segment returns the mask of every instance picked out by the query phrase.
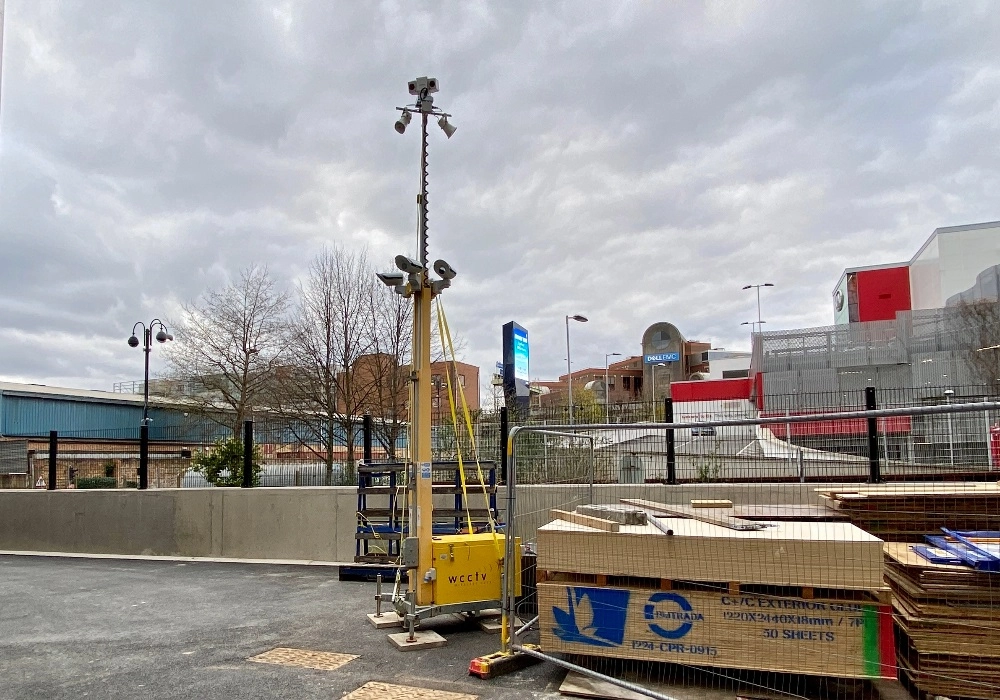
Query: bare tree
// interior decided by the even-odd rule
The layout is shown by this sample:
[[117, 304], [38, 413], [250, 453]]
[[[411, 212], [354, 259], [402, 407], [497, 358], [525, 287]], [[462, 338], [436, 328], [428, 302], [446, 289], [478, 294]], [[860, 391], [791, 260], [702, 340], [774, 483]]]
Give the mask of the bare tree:
[[957, 323], [960, 347], [967, 348], [963, 358], [968, 364], [973, 373], [992, 393], [1000, 391], [1000, 302], [990, 299], [971, 301], [960, 301], [957, 305]]
[[303, 444], [318, 452], [312, 445], [319, 444], [327, 466], [328, 483], [332, 483], [336, 447], [341, 440], [346, 448], [345, 481], [352, 482], [354, 478], [358, 430], [372, 390], [372, 383], [365, 359], [372, 350], [371, 323], [375, 276], [364, 251], [355, 253], [336, 247], [319, 253], [310, 266], [307, 278], [299, 287], [300, 303], [289, 338], [291, 365], [286, 372], [286, 378], [276, 386], [274, 405], [287, 418]]
[[[355, 380], [369, 382], [368, 401], [365, 409], [372, 414], [374, 435], [390, 460], [395, 460], [398, 442], [405, 432], [409, 418], [409, 374], [412, 368], [412, 328], [413, 322], [412, 301], [390, 292], [375, 284], [371, 320], [372, 352], [363, 367], [364, 373], [358, 371]], [[439, 329], [435, 307], [432, 311], [431, 346], [431, 358], [433, 362], [443, 361], [451, 352], [446, 353]], [[457, 356], [465, 349], [465, 339], [452, 335], [452, 343]], [[455, 390], [460, 391], [456, 382]]]
[[371, 382], [371, 391], [366, 409], [373, 415], [373, 433], [389, 459], [395, 461], [397, 445], [406, 428], [409, 383], [408, 368], [412, 351], [412, 305], [410, 301], [377, 286], [373, 293], [371, 321], [371, 331], [373, 356], [368, 366]]
[[234, 436], [240, 438], [242, 423], [251, 417], [262, 399], [276, 368], [282, 363], [285, 349], [285, 317], [288, 305], [287, 295], [278, 291], [266, 267], [251, 266], [241, 271], [239, 279], [220, 289], [208, 291], [199, 301], [183, 304], [183, 318], [173, 323], [179, 342], [172, 344], [167, 359], [172, 377], [182, 382], [184, 396], [191, 402], [192, 410], [232, 429]]

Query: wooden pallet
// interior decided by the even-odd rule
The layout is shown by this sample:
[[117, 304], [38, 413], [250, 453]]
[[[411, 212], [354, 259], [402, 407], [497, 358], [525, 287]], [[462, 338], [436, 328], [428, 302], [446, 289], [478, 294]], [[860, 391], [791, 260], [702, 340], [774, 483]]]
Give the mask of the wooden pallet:
[[1000, 698], [1000, 574], [983, 573], [967, 567], [932, 563], [919, 556], [906, 543], [886, 543], [887, 581], [891, 587], [900, 667], [907, 682], [923, 693], [951, 697]]
[[887, 606], [891, 601], [890, 589], [886, 587], [874, 590], [816, 588], [807, 586], [779, 586], [731, 581], [713, 582], [627, 576], [609, 576], [601, 574], [590, 574], [537, 570], [536, 582], [558, 582], [582, 585], [621, 587], [644, 590], [717, 592], [733, 595], [798, 598], [805, 600], [821, 599], [854, 602], [879, 603]]
[[967, 698], [981, 700], [996, 700], [1000, 695], [1000, 664], [996, 658], [979, 655], [947, 654], [927, 654], [919, 652], [904, 630], [897, 626], [896, 635], [899, 669], [907, 684], [926, 696], [941, 696], [956, 700]]

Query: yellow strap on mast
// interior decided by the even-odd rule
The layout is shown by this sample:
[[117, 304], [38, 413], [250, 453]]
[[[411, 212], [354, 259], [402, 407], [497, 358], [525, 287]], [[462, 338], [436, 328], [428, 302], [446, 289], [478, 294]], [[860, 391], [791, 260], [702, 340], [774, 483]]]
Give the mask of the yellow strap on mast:
[[442, 339], [445, 352], [445, 362], [448, 363], [448, 350], [450, 349], [452, 353], [451, 365], [445, 373], [448, 392], [449, 407], [456, 438], [455, 442], [460, 480], [467, 523], [468, 533], [472, 535], [474, 531], [469, 506], [463, 456], [460, 440], [458, 439], [457, 418], [451, 378], [452, 373], [451, 369], [454, 365], [454, 351], [451, 345], [450, 336], [444, 344], [446, 328], [440, 297], [437, 297], [437, 317], [439, 329], [439, 334]]
[[[461, 400], [463, 416], [476, 464], [479, 483], [481, 487], [488, 516], [488, 524], [499, 555], [500, 547], [497, 536], [494, 517], [490, 509], [489, 496], [486, 489], [486, 484], [479, 457], [479, 453], [472, 424], [469, 408], [463, 391], [459, 393]], [[439, 331], [447, 362], [449, 352], [451, 356], [451, 366], [457, 369], [453, 343], [441, 300], [436, 297]], [[464, 466], [461, 456], [460, 444], [457, 438], [457, 420], [455, 414], [454, 398], [451, 382], [451, 372], [448, 372], [449, 401], [451, 408], [453, 423], [456, 429], [456, 444], [459, 454], [459, 464], [461, 485], [469, 523], [469, 531], [472, 532], [471, 517], [469, 510], [468, 498]]]

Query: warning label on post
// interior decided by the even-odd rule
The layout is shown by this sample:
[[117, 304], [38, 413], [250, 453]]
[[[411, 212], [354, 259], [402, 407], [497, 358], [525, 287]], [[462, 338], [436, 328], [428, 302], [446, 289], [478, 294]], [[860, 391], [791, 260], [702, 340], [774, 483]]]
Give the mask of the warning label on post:
[[431, 479], [431, 462], [423, 462], [419, 464], [420, 468], [420, 479]]

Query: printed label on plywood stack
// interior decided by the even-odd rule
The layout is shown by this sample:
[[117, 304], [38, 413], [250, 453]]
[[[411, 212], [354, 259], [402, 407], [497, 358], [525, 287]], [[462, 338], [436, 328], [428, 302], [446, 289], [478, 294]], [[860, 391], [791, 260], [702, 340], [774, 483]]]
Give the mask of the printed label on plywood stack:
[[756, 669], [846, 677], [896, 677], [891, 607], [874, 603], [819, 600], [751, 594], [585, 586], [560, 583], [538, 583], [541, 647], [546, 651], [733, 668]]

